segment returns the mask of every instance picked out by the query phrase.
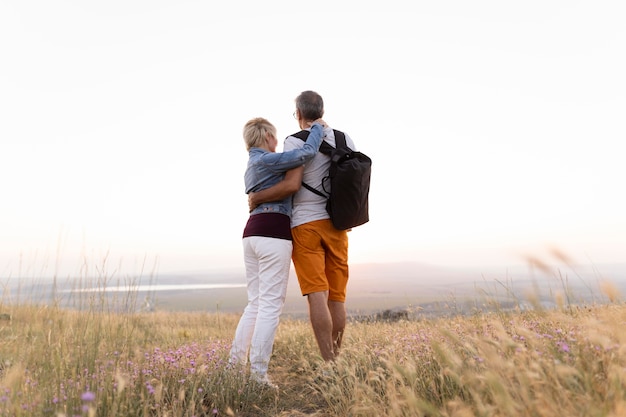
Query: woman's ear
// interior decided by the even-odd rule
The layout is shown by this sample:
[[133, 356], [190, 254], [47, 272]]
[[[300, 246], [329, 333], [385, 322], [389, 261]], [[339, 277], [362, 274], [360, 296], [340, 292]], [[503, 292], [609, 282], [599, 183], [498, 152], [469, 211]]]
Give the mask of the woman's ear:
[[265, 137], [266, 147], [269, 151], [274, 152], [276, 151], [277, 141], [276, 137], [275, 136], [272, 132], [266, 132]]

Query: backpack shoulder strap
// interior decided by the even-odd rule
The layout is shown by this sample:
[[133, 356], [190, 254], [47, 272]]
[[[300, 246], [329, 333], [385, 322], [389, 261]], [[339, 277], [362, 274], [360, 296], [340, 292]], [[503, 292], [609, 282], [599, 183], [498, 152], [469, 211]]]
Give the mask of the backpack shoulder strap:
[[300, 139], [304, 141], [308, 138], [310, 132], [306, 130], [302, 130], [298, 132], [291, 135], [292, 136]]
[[[317, 195], [327, 199], [328, 197], [327, 195], [307, 184], [303, 180], [302, 185], [303, 187]], [[309, 137], [310, 132], [306, 130], [302, 130], [298, 132], [291, 135], [291, 136], [295, 137], [304, 141]], [[327, 154], [330, 154], [334, 148], [326, 142], [322, 141], [320, 148], [320, 152]]]
[[[338, 130], [333, 129], [337, 149], [338, 148], [347, 148], [347, 144], [345, 138], [345, 134]], [[331, 146], [328, 142], [322, 140], [322, 144], [320, 146], [319, 151], [329, 156], [335, 148]], [[310, 132], [306, 130], [302, 130], [298, 132], [291, 135], [304, 141], [308, 138]]]
[[334, 135], [335, 135], [335, 139], [336, 147], [339, 148], [346, 148], [348, 147], [345, 139], [345, 135], [343, 132], [333, 129]]
[[306, 188], [308, 190], [312, 192], [317, 195], [327, 199], [328, 197], [328, 195], [326, 195], [320, 191], [312, 187], [304, 182], [302, 182], [302, 186]]

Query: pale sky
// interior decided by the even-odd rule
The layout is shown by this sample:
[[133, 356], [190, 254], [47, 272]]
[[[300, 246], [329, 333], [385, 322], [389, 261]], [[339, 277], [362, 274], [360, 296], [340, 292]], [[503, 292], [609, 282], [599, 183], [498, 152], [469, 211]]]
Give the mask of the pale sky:
[[326, 106], [325, 120], [333, 127], [346, 131], [373, 161], [369, 223], [350, 232], [352, 263], [410, 261], [447, 266], [518, 264], [529, 254], [541, 256], [554, 246], [581, 262], [626, 262], [626, 209], [624, 148], [626, 141], [626, 3], [620, 0], [462, 1], [354, 1], [305, 3], [289, 1], [36, 1], [4, 0], [0, 5], [0, 172], [2, 195], [0, 210], [0, 276], [78, 273], [83, 266], [136, 273], [145, 264], [161, 273], [242, 267], [241, 235], [248, 213], [242, 178], [247, 157], [241, 133], [245, 121], [261, 115], [275, 124], [281, 138], [299, 130], [293, 116], [295, 96], [312, 88], [323, 96]]

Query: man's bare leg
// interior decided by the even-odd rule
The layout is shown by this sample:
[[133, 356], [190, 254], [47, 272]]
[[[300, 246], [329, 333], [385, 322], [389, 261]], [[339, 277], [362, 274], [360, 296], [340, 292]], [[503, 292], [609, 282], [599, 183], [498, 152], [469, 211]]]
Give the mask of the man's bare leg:
[[334, 359], [333, 326], [333, 320], [328, 302], [328, 291], [324, 291], [308, 294], [309, 309], [310, 319], [320, 352], [325, 361], [330, 361]]
[[335, 357], [339, 354], [339, 350], [341, 345], [346, 323], [346, 316], [345, 303], [336, 301], [328, 301], [328, 306], [332, 320], [332, 329], [333, 351]]

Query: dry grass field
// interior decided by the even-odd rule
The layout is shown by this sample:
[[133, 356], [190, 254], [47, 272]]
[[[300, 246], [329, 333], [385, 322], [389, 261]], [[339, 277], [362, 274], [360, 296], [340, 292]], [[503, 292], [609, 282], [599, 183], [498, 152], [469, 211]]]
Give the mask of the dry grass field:
[[478, 311], [469, 314], [387, 321], [350, 321], [346, 332], [343, 351], [338, 360], [331, 365], [321, 362], [308, 321], [289, 318], [281, 320], [269, 373], [280, 388], [277, 392], [249, 382], [244, 371], [227, 369], [226, 359], [238, 318], [238, 314], [171, 311], [140, 312], [128, 305], [138, 302], [133, 294], [120, 295], [115, 301], [96, 293], [83, 295], [76, 309], [32, 302], [0, 303], [0, 416], [169, 416], [173, 417], [228, 416], [317, 416], [401, 416], [458, 417], [563, 416], [618, 417], [626, 414], [626, 308], [614, 287], [604, 287], [606, 302], [571, 305], [562, 297], [555, 298], [554, 308], [546, 309], [536, 302], [534, 308]]

